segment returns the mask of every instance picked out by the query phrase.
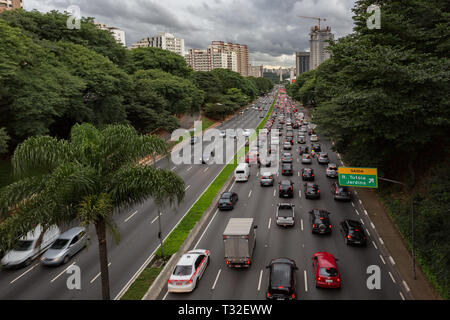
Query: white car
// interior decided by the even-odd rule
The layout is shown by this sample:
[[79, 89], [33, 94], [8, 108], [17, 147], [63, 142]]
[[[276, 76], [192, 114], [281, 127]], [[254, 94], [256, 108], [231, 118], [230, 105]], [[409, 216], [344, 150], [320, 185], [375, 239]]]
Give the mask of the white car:
[[210, 261], [210, 254], [209, 250], [199, 249], [189, 251], [182, 256], [178, 262], [168, 281], [168, 291], [173, 293], [186, 292], [192, 292], [197, 286], [199, 281], [203, 275]]
[[319, 140], [318, 136], [314, 134], [312, 134], [310, 138], [310, 141], [313, 142], [318, 142]]
[[14, 249], [7, 252], [1, 261], [3, 268], [9, 268], [27, 266], [31, 264], [34, 259], [49, 248], [56, 240], [60, 234], [59, 228], [55, 225], [51, 226], [47, 229], [42, 237], [42, 241], [39, 246], [38, 241], [43, 230], [42, 226], [38, 225], [34, 230], [28, 232], [27, 235], [20, 238], [17, 245]]

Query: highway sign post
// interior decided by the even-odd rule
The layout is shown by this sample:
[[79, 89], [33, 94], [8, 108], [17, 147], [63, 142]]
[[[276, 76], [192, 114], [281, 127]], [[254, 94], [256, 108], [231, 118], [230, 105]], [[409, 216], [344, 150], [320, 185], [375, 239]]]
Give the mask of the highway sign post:
[[374, 188], [378, 188], [377, 168], [361, 168], [343, 167], [339, 167], [338, 169], [339, 185], [343, 186], [358, 187]]

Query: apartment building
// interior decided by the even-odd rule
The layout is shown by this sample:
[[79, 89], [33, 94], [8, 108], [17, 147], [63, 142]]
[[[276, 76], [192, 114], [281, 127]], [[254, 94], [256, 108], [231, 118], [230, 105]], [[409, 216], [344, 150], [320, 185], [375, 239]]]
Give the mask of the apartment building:
[[264, 70], [262, 65], [260, 66], [253, 66], [250, 64], [249, 63], [249, 67], [248, 76], [251, 77], [263, 77], [263, 72]]
[[115, 27], [111, 27], [105, 24], [97, 23], [94, 24], [99, 28], [99, 29], [109, 31], [112, 35], [116, 41], [124, 46], [126, 46], [125, 35], [125, 31]]
[[218, 49], [210, 48], [205, 50], [197, 49], [190, 49], [188, 53], [185, 55], [185, 59], [188, 65], [192, 67], [196, 71], [209, 71], [220, 68], [225, 69], [229, 69], [233, 71], [237, 72], [237, 56], [235, 52], [224, 52]]
[[184, 57], [185, 48], [184, 43], [184, 39], [175, 37], [172, 33], [160, 33], [159, 35], [142, 39], [136, 43], [132, 45], [132, 49], [143, 47], [155, 47], [170, 51], [178, 54]]
[[296, 52], [296, 73], [297, 77], [301, 74], [310, 70], [310, 52]]
[[210, 48], [222, 51], [223, 52], [235, 52], [237, 60], [237, 72], [246, 77], [249, 76], [249, 53], [247, 45], [235, 44], [230, 42], [218, 41], [213, 41], [209, 47]]
[[23, 8], [24, 6], [23, 0], [0, 0], [0, 12], [4, 10], [10, 10], [14, 9]]

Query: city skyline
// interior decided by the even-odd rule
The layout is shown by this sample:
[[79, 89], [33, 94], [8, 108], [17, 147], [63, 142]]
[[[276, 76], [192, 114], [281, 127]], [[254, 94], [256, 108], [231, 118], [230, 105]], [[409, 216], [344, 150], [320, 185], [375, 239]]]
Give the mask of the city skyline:
[[332, 7], [328, 1], [303, 0], [305, 1], [287, 0], [276, 2], [266, 0], [258, 1], [226, 1], [220, 0], [189, 3], [179, 0], [168, 0], [162, 5], [154, 1], [135, 0], [120, 4], [112, 0], [99, 0], [94, 2], [85, 0], [74, 1], [70, 0], [28, 0], [24, 2], [25, 10], [37, 10], [43, 12], [54, 10], [63, 11], [71, 5], [79, 5], [83, 17], [94, 17], [97, 21], [120, 28], [126, 32], [127, 47], [143, 38], [162, 32], [169, 32], [185, 40], [185, 49], [205, 48], [214, 40], [219, 39], [223, 41], [244, 44], [248, 46], [251, 55], [250, 59], [253, 65], [266, 65], [285, 68], [295, 66], [295, 51], [309, 51], [309, 31], [316, 22], [297, 18], [297, 14], [323, 17], [327, 18], [325, 26], [331, 26], [336, 39], [352, 32], [353, 25], [351, 9], [355, 0], [336, 0]]

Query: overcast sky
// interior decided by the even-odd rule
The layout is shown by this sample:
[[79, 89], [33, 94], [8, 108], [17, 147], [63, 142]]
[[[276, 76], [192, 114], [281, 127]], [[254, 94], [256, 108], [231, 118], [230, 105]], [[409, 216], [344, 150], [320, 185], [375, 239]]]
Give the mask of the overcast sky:
[[309, 51], [309, 30], [318, 21], [314, 20], [297, 18], [296, 15], [319, 17], [327, 18], [327, 22], [321, 22], [321, 26], [330, 26], [336, 39], [352, 32], [353, 23], [351, 10], [356, 0], [188, 0], [121, 0], [24, 0], [25, 10], [36, 10], [43, 12], [53, 10], [64, 11], [71, 5], [76, 5], [80, 8], [82, 16], [95, 17], [96, 21], [123, 29], [126, 33], [126, 41], [128, 46], [145, 37], [153, 36], [161, 32], [170, 32], [185, 39], [185, 49], [195, 48], [204, 49], [214, 40], [228, 41], [248, 45], [250, 53], [250, 63], [255, 65], [291, 67], [295, 66], [294, 51]]

